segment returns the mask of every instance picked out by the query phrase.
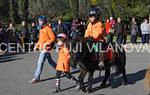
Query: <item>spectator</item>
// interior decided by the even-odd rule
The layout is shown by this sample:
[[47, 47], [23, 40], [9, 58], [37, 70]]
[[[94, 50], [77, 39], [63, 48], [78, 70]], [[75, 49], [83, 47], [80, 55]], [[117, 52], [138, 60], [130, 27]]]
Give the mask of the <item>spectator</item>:
[[117, 19], [117, 23], [115, 25], [115, 29], [117, 37], [116, 43], [117, 41], [118, 44], [122, 44], [123, 36], [123, 30], [122, 32], [123, 28], [122, 30], [123, 27], [121, 22], [121, 18], [120, 17]]
[[73, 31], [77, 30], [77, 28], [79, 25], [79, 19], [74, 19], [72, 23], [71, 31]]
[[65, 28], [64, 25], [63, 25], [61, 20], [59, 18], [57, 28], [56, 30], [58, 35], [60, 33], [65, 33], [66, 34]]
[[79, 28], [80, 30], [81, 35], [83, 38], [85, 34], [84, 33], [86, 32], [84, 32], [86, 28], [85, 26], [85, 22], [83, 21], [81, 21], [80, 24]]
[[80, 19], [75, 19], [72, 23], [72, 25], [71, 32], [72, 30], [71, 35], [72, 39], [76, 39], [78, 37], [83, 36], [84, 33], [82, 32], [85, 31], [84, 24]]
[[4, 52], [5, 51], [7, 50], [8, 40], [8, 36], [6, 30], [7, 26], [2, 24], [0, 26], [0, 33], [1, 39], [1, 43], [5, 43], [5, 45], [2, 45], [1, 48]]
[[109, 31], [110, 31], [111, 35], [111, 40], [110, 38], [111, 41], [109, 42], [113, 42], [113, 37], [115, 30], [114, 32], [115, 21], [112, 16], [111, 18], [110, 16], [110, 23], [111, 27]]
[[127, 40], [127, 26], [125, 22], [126, 21], [122, 21], [122, 26], [123, 38], [122, 40], [124, 45], [126, 44]]
[[113, 39], [113, 34], [110, 32], [111, 28], [110, 20], [108, 19], [107, 18], [105, 26], [107, 38], [107, 42], [110, 43], [112, 43]]
[[13, 23], [10, 23], [9, 26], [6, 31], [8, 36], [8, 42], [12, 44], [13, 44], [14, 47], [15, 45], [15, 50], [17, 50], [17, 46], [16, 48], [17, 44], [17, 37], [15, 29]]
[[33, 23], [32, 21], [30, 32], [29, 30], [30, 38], [30, 42], [32, 43], [36, 43], [37, 42], [37, 38], [38, 32], [37, 28], [34, 21]]
[[149, 39], [150, 29], [150, 24], [148, 20], [149, 19], [144, 19], [143, 24], [142, 22], [141, 26], [142, 40], [142, 44], [148, 43], [147, 44], [149, 43]]
[[110, 22], [112, 30], [113, 29], [115, 25], [116, 22], [115, 21], [112, 16], [111, 18], [110, 16]]
[[138, 29], [137, 23], [134, 17], [133, 16], [132, 21], [130, 24], [131, 38], [131, 42], [132, 44], [136, 44], [137, 43], [137, 39]]
[[13, 23], [10, 23], [9, 26], [6, 31], [8, 35], [8, 42], [11, 43], [17, 43], [17, 39], [15, 29]]
[[19, 35], [20, 41], [21, 46], [23, 47], [23, 45], [25, 45], [25, 49], [27, 52], [27, 44], [25, 44], [29, 42], [29, 33], [28, 28], [25, 21], [22, 21], [22, 24]]

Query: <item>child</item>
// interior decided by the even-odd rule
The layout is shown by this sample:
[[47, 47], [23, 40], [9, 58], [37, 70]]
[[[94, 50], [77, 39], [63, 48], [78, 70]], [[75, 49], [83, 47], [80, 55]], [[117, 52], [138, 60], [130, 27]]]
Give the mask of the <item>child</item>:
[[65, 42], [67, 38], [65, 34], [63, 33], [61, 33], [57, 35], [58, 39], [57, 45], [59, 50], [58, 53], [58, 60], [56, 68], [56, 93], [60, 91], [61, 91], [60, 86], [60, 77], [62, 72], [64, 72], [66, 77], [69, 79], [73, 80], [76, 84], [77, 86], [78, 82], [77, 79], [71, 75], [69, 71], [70, 71], [70, 62], [69, 64], [70, 56], [69, 51], [67, 47], [65, 46]]

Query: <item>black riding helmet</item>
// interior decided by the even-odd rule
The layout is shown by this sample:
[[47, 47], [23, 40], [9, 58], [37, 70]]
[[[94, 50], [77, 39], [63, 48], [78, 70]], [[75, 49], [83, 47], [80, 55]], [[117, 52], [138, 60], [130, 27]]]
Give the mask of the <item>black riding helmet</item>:
[[100, 15], [100, 10], [97, 8], [92, 8], [89, 13], [88, 16], [91, 17], [93, 16], [97, 19], [99, 19]]

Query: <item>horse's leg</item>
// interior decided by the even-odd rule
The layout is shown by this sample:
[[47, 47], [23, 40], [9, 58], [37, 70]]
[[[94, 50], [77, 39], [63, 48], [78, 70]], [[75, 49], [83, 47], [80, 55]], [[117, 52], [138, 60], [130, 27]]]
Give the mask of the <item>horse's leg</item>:
[[86, 92], [86, 90], [84, 84], [84, 79], [87, 73], [87, 71], [81, 68], [80, 71], [79, 78], [78, 76], [79, 83], [79, 87], [76, 88], [83, 90], [81, 91], [85, 92]]
[[105, 88], [106, 84], [107, 81], [110, 75], [110, 69], [111, 68], [105, 70], [105, 76], [103, 80], [101, 86], [100, 84], [100, 88]]
[[123, 52], [121, 52], [120, 56], [119, 54], [120, 58], [120, 64], [118, 64], [122, 66], [119, 68], [123, 68], [121, 70], [121, 72], [123, 75], [123, 85], [126, 85], [127, 83], [126, 70], [125, 68], [126, 64], [126, 56], [125, 51]]
[[87, 90], [89, 94], [92, 90], [92, 83], [94, 71], [90, 71], [92, 72], [89, 72], [88, 82], [88, 86]]
[[123, 78], [123, 85], [126, 85], [128, 81], [126, 75], [126, 71], [124, 65], [122, 70]]

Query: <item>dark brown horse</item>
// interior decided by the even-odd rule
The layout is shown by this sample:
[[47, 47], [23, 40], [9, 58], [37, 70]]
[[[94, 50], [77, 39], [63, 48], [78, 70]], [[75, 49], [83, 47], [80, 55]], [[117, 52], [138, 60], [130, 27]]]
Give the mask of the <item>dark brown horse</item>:
[[[80, 68], [80, 73], [78, 78], [79, 80], [79, 88], [84, 92], [86, 92], [86, 89], [84, 83], [84, 79], [87, 73], [89, 73], [88, 80], [88, 84], [87, 91], [90, 92], [92, 91], [92, 85], [93, 75], [96, 69], [97, 70], [102, 70], [102, 68], [105, 70], [105, 76], [103, 80], [101, 86], [100, 84], [100, 88], [104, 88], [106, 85], [107, 80], [110, 75], [110, 69], [112, 66], [117, 68], [116, 69], [117, 74], [122, 74], [123, 76], [123, 83], [127, 83], [126, 72], [125, 68], [126, 62], [126, 55], [124, 50], [123, 47], [120, 46], [120, 49], [121, 47], [122, 51], [118, 48], [118, 50], [115, 49], [115, 52], [114, 50], [112, 58], [111, 60], [107, 60], [107, 59], [102, 60], [101, 56], [99, 56], [100, 60], [98, 61], [93, 60], [94, 53], [89, 50], [89, 46], [87, 45], [91, 45], [94, 43], [90, 40], [92, 39], [85, 38], [84, 39], [76, 40], [75, 42], [75, 40], [70, 43], [72, 43], [72, 47], [71, 54], [72, 65], [75, 66], [78, 64]], [[100, 61], [103, 61], [105, 66], [101, 68], [99, 65]], [[115, 44], [112, 44], [113, 48], [115, 48]], [[80, 49], [76, 50], [77, 47]], [[79, 46], [75, 46], [78, 44]], [[98, 53], [101, 54], [101, 53], [102, 52]], [[74, 52], [75, 49], [76, 51]]]

